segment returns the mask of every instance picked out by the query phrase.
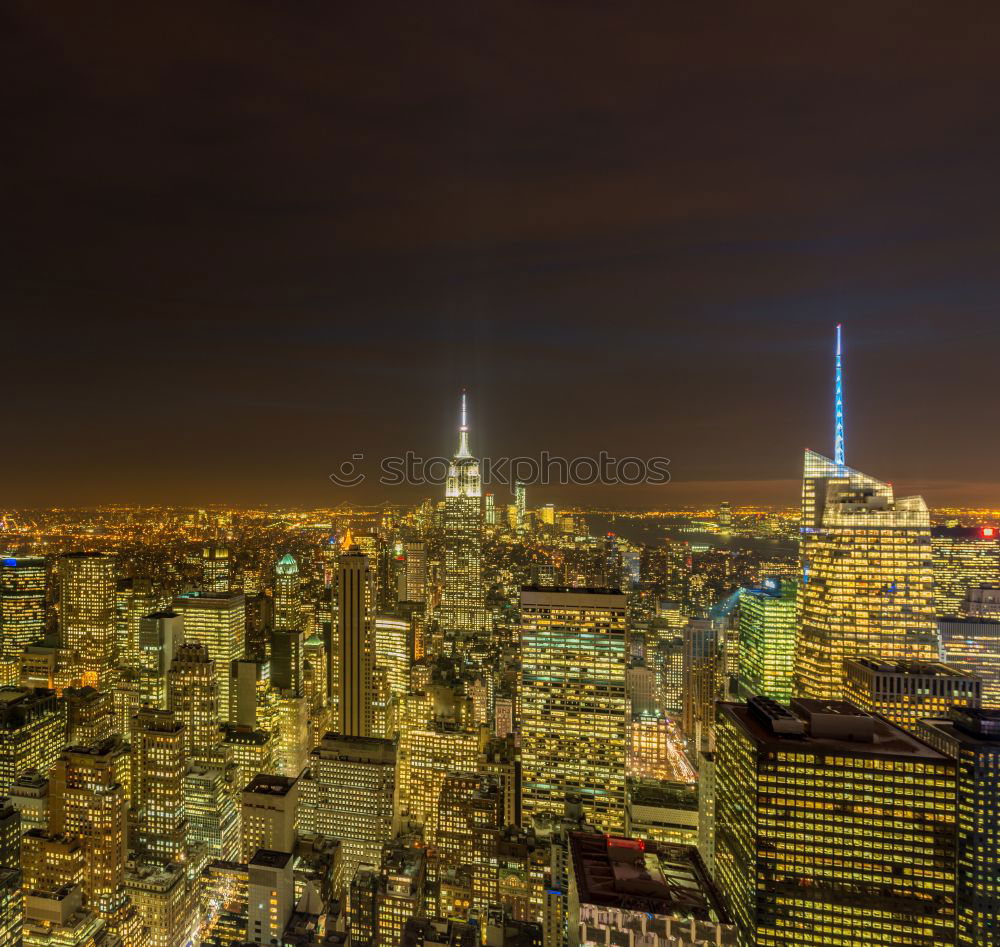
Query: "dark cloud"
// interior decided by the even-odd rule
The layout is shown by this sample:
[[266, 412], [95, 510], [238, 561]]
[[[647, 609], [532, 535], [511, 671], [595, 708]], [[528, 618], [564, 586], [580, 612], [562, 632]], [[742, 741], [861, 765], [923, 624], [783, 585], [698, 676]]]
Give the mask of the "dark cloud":
[[[940, 502], [987, 497], [1000, 456], [990, 425], [1000, 405], [991, 355], [997, 344], [1000, 132], [996, 5], [887, 3], [694, 5], [577, 3], [377, 4], [99, 4], [8, 3], [0, 23], [6, 245], [0, 264], [6, 421], [3, 502], [15, 505], [111, 500], [336, 503], [325, 476], [351, 451], [448, 450], [458, 387], [473, 391], [476, 450], [499, 454], [538, 452], [668, 454], [687, 501], [742, 482], [776, 500], [797, 474], [801, 448], [830, 442], [831, 326], [843, 320], [848, 336], [848, 459], [880, 476], [927, 484]], [[662, 491], [616, 497], [616, 502], [660, 502]]]

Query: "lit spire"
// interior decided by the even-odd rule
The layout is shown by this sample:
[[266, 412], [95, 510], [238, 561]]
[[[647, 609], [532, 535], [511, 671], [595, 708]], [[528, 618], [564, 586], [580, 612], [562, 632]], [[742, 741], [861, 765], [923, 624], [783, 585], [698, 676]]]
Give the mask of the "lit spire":
[[459, 445], [456, 458], [467, 458], [472, 456], [469, 449], [468, 434], [466, 394], [465, 389], [462, 389], [461, 398], [461, 423], [459, 429]]
[[841, 323], [836, 325], [835, 389], [835, 439], [834, 460], [837, 465], [845, 466], [844, 416], [843, 393], [842, 360], [841, 333]]

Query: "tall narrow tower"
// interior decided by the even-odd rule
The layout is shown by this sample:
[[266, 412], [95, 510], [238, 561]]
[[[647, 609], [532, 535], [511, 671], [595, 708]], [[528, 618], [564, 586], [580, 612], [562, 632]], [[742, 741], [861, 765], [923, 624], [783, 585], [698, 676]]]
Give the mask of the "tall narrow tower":
[[835, 440], [834, 461], [839, 466], [845, 466], [844, 416], [843, 393], [841, 324], [838, 323], [836, 327], [835, 383]]
[[933, 604], [933, 579], [929, 511], [922, 497], [895, 498], [893, 486], [845, 465], [840, 330], [837, 326], [835, 405], [835, 456], [833, 460], [808, 450], [804, 458], [800, 550], [802, 581], [795, 664], [796, 695], [816, 699], [843, 699], [845, 658], [934, 660], [939, 655]]
[[445, 560], [444, 585], [440, 615], [443, 629], [462, 640], [486, 629], [486, 617], [481, 572], [482, 536], [481, 487], [479, 464], [470, 452], [466, 397], [463, 390], [461, 404], [461, 418], [458, 449], [449, 466], [446, 485], [444, 530], [445, 534]]
[[339, 733], [344, 736], [365, 737], [370, 735], [371, 721], [371, 681], [372, 659], [368, 605], [370, 598], [369, 588], [371, 579], [368, 559], [355, 544], [339, 558], [337, 590], [338, 604], [339, 683], [338, 692]]

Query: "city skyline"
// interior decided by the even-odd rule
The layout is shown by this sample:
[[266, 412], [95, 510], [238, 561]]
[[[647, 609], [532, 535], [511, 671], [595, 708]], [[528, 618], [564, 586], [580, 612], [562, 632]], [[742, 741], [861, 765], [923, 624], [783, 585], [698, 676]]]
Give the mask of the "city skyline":
[[998, 344], [1000, 6], [885, 4], [449, 4], [72, 4], [57, 0], [0, 11], [6, 246], [0, 260], [0, 373], [5, 396], [0, 495], [0, 947], [1000, 947], [1000, 445], [987, 426], [1000, 404], [988, 355]]

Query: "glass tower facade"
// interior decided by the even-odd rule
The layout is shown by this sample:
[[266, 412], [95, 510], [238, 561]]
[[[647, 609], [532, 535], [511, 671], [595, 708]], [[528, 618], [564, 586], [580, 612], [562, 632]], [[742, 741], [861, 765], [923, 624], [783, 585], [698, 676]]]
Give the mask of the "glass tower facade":
[[804, 469], [800, 551], [803, 581], [795, 668], [798, 693], [807, 698], [838, 700], [843, 696], [845, 659], [860, 656], [894, 659], [937, 660], [939, 651], [933, 600], [933, 580], [929, 510], [921, 497], [895, 498], [892, 486], [806, 450]]

